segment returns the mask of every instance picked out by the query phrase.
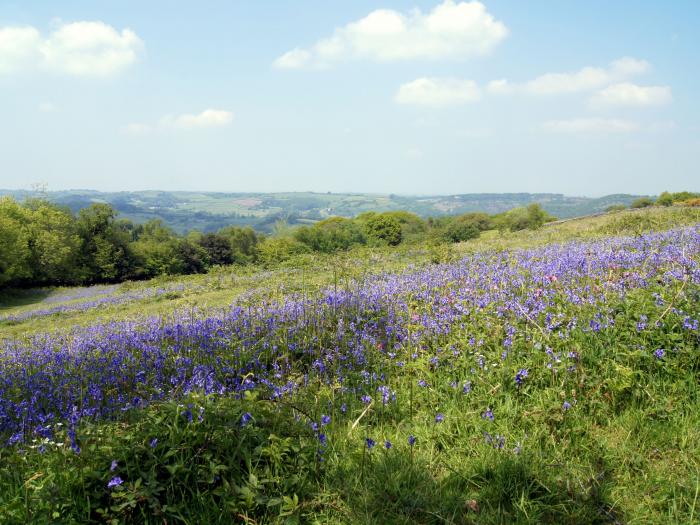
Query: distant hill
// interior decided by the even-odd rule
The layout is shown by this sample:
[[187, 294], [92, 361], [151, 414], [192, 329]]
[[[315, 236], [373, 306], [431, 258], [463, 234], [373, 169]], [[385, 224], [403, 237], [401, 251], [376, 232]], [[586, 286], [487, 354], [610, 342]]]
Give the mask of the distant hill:
[[[190, 230], [214, 231], [226, 225], [248, 225], [260, 231], [270, 231], [277, 220], [285, 220], [292, 224], [308, 224], [332, 216], [352, 217], [367, 211], [407, 210], [423, 217], [481, 211], [493, 214], [533, 203], [540, 203], [546, 211], [559, 218], [566, 218], [587, 215], [603, 211], [612, 204], [629, 205], [638, 195], [618, 194], [595, 198], [566, 196], [562, 194], [542, 193], [477, 193], [442, 196], [411, 196], [390, 194], [289, 192], [285, 193], [237, 193], [161, 191], [116, 192], [112, 193], [87, 190], [48, 191], [45, 196], [55, 203], [67, 206], [75, 211], [96, 202], [110, 203], [123, 216], [139, 223], [158, 218], [180, 233]], [[37, 194], [33, 192], [21, 190], [0, 190], [0, 195], [10, 195], [21, 201]]]

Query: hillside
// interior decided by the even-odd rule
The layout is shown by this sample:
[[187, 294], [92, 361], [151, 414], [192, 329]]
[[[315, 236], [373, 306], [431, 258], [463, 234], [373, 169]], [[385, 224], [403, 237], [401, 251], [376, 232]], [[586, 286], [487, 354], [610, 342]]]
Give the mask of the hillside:
[[85, 288], [38, 289], [4, 299], [0, 306], [0, 441], [0, 506], [9, 522], [261, 523], [476, 524], [525, 523], [693, 523], [697, 515], [700, 451], [697, 440], [700, 288], [700, 218], [698, 209], [668, 207], [613, 213], [524, 232], [486, 232], [481, 238], [451, 246], [362, 247], [336, 255], [304, 254], [271, 268], [230, 266], [199, 275]]
[[[277, 220], [284, 219], [291, 224], [309, 223], [331, 216], [353, 217], [367, 211], [405, 210], [423, 217], [481, 211], [493, 214], [536, 202], [541, 204], [546, 211], [559, 218], [577, 217], [603, 211], [612, 204], [628, 205], [639, 196], [624, 194], [610, 195], [598, 198], [571, 197], [560, 194], [506, 193], [466, 194], [443, 196], [414, 196], [371, 194], [343, 194], [306, 192], [290, 193], [231, 193], [151, 191], [110, 193], [87, 190], [52, 191], [45, 194], [51, 201], [67, 206], [76, 211], [95, 202], [106, 202], [118, 210], [121, 216], [140, 223], [157, 217], [180, 233], [194, 229], [206, 232], [216, 230], [227, 225], [251, 226], [260, 231], [270, 231]], [[11, 195], [20, 200], [35, 195], [30, 191], [0, 190], [0, 195]]]

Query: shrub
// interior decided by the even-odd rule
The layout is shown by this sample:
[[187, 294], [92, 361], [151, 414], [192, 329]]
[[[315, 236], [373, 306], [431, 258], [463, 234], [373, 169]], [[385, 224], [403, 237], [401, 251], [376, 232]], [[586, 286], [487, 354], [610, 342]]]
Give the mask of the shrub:
[[265, 266], [271, 266], [287, 260], [296, 255], [302, 254], [310, 252], [309, 248], [304, 244], [294, 239], [286, 238], [271, 238], [265, 240], [258, 248], [258, 260]]
[[386, 214], [377, 214], [367, 219], [364, 225], [367, 236], [373, 244], [394, 246], [400, 244], [402, 240], [402, 226], [398, 219]]
[[353, 221], [345, 218], [337, 217], [334, 217], [324, 220], [310, 227], [302, 227], [295, 231], [294, 238], [304, 244], [314, 251], [329, 253], [346, 250], [355, 245], [359, 245], [366, 244], [366, 237], [360, 225]]
[[654, 204], [654, 202], [651, 198], [647, 197], [641, 197], [632, 202], [630, 206], [631, 208], [636, 209], [644, 208], [655, 205]]

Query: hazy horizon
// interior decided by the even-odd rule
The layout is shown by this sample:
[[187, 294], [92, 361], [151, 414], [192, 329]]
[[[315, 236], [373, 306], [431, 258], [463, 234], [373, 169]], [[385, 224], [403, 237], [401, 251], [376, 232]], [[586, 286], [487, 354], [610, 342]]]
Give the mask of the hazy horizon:
[[697, 190], [700, 130], [698, 53], [700, 49], [700, 3], [615, 2], [555, 3], [542, 1], [364, 0], [339, 5], [317, 1], [277, 5], [216, 1], [206, 3], [67, 0], [44, 2], [4, 2], [0, 11], [0, 188], [30, 190], [33, 183], [46, 183], [48, 190], [148, 191], [368, 193], [429, 196], [474, 193], [549, 193], [596, 197], [615, 193], [658, 194], [663, 191]]

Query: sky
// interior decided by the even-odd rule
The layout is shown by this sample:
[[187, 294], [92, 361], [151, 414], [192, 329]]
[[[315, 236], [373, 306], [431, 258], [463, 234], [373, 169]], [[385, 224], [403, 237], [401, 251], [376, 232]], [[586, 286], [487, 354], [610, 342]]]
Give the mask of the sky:
[[369, 192], [407, 194], [448, 194], [482, 192], [549, 192], [593, 196], [615, 193], [656, 194], [662, 191], [700, 190], [700, 2], [693, 0], [567, 0], [401, 1], [285, 1], [1, 0], [0, 5], [0, 189], [28, 189], [39, 183], [50, 189], [145, 190]]

